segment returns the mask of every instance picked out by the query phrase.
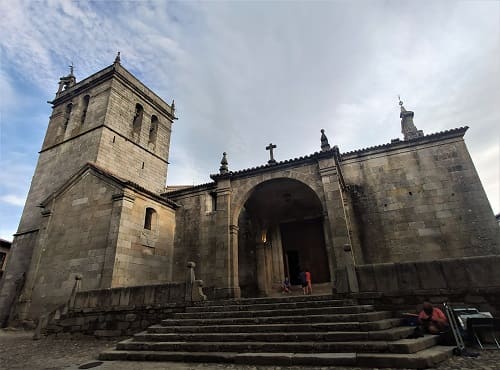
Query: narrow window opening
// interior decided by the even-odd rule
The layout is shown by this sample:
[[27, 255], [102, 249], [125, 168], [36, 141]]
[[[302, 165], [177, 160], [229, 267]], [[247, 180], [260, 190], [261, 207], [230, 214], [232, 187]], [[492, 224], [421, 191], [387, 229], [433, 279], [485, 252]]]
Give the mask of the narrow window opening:
[[412, 192], [411, 191], [408, 193], [411, 197], [412, 196]]
[[81, 124], [83, 125], [85, 121], [89, 104], [90, 97], [89, 95], [85, 95], [83, 99], [83, 103], [81, 119]]
[[65, 116], [64, 127], [65, 131], [68, 126], [72, 110], [74, 104], [70, 103], [66, 106]]
[[113, 138], [112, 142], [115, 143], [116, 136], [113, 136]]
[[144, 161], [143, 163], [142, 161], [142, 169], [144, 169], [145, 165]]
[[140, 104], [136, 104], [135, 111], [135, 113], [133, 121], [133, 132], [136, 133], [140, 134], [144, 111], [142, 106]]
[[158, 127], [158, 117], [154, 115], [151, 118], [151, 123], [149, 133], [149, 142], [155, 144], [156, 142]]
[[157, 218], [156, 214], [157, 214], [155, 210], [153, 208], [148, 207], [146, 210], [144, 225], [144, 229], [151, 230], [155, 227], [156, 223], [156, 218]]

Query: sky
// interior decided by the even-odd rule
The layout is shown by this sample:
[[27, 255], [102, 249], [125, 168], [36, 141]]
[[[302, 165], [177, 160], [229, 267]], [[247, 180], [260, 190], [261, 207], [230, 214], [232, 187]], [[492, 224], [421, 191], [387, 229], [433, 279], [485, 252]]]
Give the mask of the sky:
[[276, 144], [275, 159], [282, 160], [310, 154], [320, 149], [320, 129], [325, 129], [331, 145], [338, 145], [341, 152], [387, 143], [394, 138], [401, 137], [398, 100], [400, 94], [407, 110], [415, 111], [414, 123], [427, 134], [468, 125], [465, 140], [494, 212], [500, 213], [500, 5], [499, 1], [254, 1], [202, 1], [18, 1], [0, 0], [0, 145], [0, 238], [10, 240], [16, 231], [51, 112], [48, 102], [54, 98], [59, 77], [68, 74], [68, 65], [74, 63], [76, 78], [80, 80], [112, 63], [117, 51], [121, 51], [121, 64], [167, 102], [175, 99], [178, 120], [173, 125], [167, 185], [210, 183], [209, 173], [217, 173], [223, 151], [227, 151], [230, 171], [266, 164], [269, 154], [264, 148], [271, 142]]

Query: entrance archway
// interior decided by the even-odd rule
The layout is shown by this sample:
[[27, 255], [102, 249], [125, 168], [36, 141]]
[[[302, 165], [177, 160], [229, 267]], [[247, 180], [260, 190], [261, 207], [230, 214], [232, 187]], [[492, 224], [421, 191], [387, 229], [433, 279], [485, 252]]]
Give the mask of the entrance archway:
[[309, 269], [312, 275], [313, 283], [323, 283], [330, 282], [329, 260], [326, 252], [323, 225], [323, 208], [320, 200], [316, 194], [310, 187], [299, 181], [287, 178], [280, 178], [263, 182], [253, 188], [239, 215], [238, 222], [239, 231], [238, 238], [238, 262], [239, 282], [242, 296], [248, 297], [269, 295], [273, 291], [278, 290], [279, 286], [287, 275], [293, 283], [298, 284], [298, 276], [301, 269]]

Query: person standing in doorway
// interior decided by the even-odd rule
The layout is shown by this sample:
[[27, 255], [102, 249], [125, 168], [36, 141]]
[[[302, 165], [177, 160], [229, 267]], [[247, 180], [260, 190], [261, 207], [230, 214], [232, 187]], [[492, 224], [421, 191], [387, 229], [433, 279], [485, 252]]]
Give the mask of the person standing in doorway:
[[301, 271], [299, 275], [299, 279], [301, 283], [303, 291], [303, 294], [306, 295], [307, 293], [307, 284], [306, 273], [305, 271], [301, 269]]
[[311, 274], [307, 268], [305, 272], [306, 285], [305, 294], [312, 295], [312, 285]]

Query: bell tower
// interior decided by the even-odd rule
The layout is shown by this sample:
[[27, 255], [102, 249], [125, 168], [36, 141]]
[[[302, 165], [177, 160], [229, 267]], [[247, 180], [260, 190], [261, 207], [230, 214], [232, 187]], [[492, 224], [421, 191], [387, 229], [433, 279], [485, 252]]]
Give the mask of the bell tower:
[[38, 234], [43, 216], [39, 207], [40, 203], [61, 187], [89, 162], [114, 175], [157, 194], [164, 192], [167, 174], [171, 129], [172, 123], [176, 119], [174, 103], [168, 104], [142, 83], [121, 65], [119, 52], [113, 64], [78, 82], [77, 82], [71, 65], [69, 75], [60, 78], [58, 90], [54, 99], [49, 102], [52, 106], [52, 112], [19, 226], [12, 245], [11, 254], [4, 277], [0, 283], [0, 325], [5, 322], [28, 269], [38, 238]]

